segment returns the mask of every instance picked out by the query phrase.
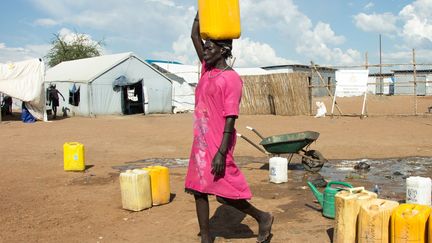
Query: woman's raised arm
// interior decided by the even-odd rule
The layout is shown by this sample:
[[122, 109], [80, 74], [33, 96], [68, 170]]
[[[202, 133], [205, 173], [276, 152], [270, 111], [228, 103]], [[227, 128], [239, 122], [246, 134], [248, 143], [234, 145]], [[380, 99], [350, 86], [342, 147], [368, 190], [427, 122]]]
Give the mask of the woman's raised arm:
[[197, 11], [197, 13], [193, 23], [192, 28], [191, 36], [193, 44], [197, 53], [198, 57], [201, 63], [203, 60], [204, 48], [204, 44], [201, 38], [200, 34], [199, 19], [199, 15]]

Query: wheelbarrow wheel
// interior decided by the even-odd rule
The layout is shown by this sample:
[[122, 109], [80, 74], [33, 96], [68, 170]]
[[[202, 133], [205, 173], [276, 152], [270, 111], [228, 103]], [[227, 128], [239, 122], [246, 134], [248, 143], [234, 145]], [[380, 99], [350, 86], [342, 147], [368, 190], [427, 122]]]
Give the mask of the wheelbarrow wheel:
[[327, 160], [324, 157], [319, 151], [315, 150], [310, 150], [305, 152], [305, 157], [302, 157], [302, 163], [305, 170], [311, 172], [316, 172], [320, 171], [324, 164]]

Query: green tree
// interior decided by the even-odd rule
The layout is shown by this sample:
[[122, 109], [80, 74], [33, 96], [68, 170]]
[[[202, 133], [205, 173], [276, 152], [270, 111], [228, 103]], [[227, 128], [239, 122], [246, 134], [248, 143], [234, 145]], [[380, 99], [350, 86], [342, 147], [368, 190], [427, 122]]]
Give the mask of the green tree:
[[64, 61], [74, 60], [79, 59], [93, 57], [101, 55], [101, 49], [103, 45], [102, 41], [97, 42], [90, 39], [88, 35], [77, 33], [75, 33], [71, 41], [66, 40], [66, 36], [58, 34], [54, 34], [54, 37], [51, 43], [52, 47], [48, 53], [46, 57], [49, 66], [52, 67]]

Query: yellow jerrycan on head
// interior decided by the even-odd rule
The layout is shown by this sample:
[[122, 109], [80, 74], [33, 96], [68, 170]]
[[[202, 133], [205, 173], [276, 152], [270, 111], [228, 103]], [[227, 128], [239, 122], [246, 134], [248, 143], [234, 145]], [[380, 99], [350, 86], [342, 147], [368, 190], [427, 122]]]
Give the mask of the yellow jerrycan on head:
[[66, 142], [68, 143], [64, 143], [63, 147], [64, 153], [64, 170], [67, 171], [84, 171], [85, 169], [84, 145], [80, 143], [76, 142]]
[[401, 204], [393, 211], [391, 221], [391, 242], [394, 243], [410, 242], [411, 243], [422, 243], [426, 242], [427, 236], [427, 222], [431, 212], [430, 206], [415, 204]]
[[198, 0], [198, 7], [200, 27], [200, 32], [201, 38], [206, 39], [222, 40], [231, 39], [235, 39], [239, 38], [241, 34], [240, 13], [239, 0]]
[[150, 166], [142, 169], [145, 170], [149, 172], [151, 184], [151, 188], [153, 205], [155, 206], [169, 203], [170, 199], [170, 187], [169, 170], [167, 167], [161, 166]]

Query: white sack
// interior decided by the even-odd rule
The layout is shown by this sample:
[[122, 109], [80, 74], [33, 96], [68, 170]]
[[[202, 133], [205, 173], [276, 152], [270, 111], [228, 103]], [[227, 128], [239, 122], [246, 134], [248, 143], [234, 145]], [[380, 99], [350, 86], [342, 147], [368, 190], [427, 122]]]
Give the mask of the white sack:
[[325, 104], [323, 102], [317, 101], [316, 104], [317, 108], [317, 112], [315, 116], [315, 118], [325, 117], [325, 116], [327, 112], [327, 110]]

